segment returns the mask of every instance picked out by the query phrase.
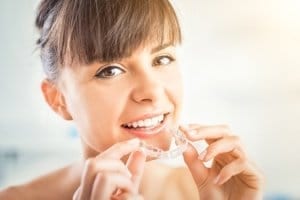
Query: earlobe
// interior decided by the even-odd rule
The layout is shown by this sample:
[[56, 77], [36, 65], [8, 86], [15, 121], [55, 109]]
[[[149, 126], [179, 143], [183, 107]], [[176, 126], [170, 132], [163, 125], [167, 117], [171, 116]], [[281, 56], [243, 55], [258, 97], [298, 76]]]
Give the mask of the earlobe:
[[42, 81], [41, 86], [42, 91], [45, 99], [48, 104], [52, 109], [53, 110], [62, 117], [67, 120], [72, 120], [72, 117], [69, 112], [67, 108], [66, 103], [64, 97], [62, 93], [56, 85], [50, 81], [46, 79]]

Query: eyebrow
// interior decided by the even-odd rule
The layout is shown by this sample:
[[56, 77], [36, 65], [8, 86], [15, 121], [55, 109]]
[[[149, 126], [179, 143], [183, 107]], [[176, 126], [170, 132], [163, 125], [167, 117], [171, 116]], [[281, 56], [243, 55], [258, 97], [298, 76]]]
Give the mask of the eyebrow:
[[172, 43], [167, 43], [163, 44], [153, 48], [151, 51], [151, 54], [155, 53], [170, 46], [174, 46], [173, 45]]

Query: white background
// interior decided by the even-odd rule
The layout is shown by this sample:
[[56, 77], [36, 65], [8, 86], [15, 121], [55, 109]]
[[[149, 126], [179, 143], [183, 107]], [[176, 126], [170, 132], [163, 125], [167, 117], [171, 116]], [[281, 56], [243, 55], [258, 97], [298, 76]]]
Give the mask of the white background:
[[[233, 0], [225, 1], [209, 0], [176, 0], [175, 4], [180, 18], [184, 34], [181, 60], [185, 86], [185, 108], [182, 122], [196, 122], [204, 124], [229, 124], [235, 134], [241, 137], [249, 153], [263, 171], [267, 179], [266, 194], [284, 194], [300, 198], [299, 186], [300, 150], [299, 140], [300, 98], [300, 0]], [[75, 159], [79, 159], [80, 146], [77, 138], [72, 137], [74, 131], [72, 125], [61, 120], [47, 107], [40, 93], [39, 83], [43, 76], [40, 61], [34, 45], [37, 35], [33, 27], [37, 0], [0, 0], [0, 144], [0, 187], [10, 184], [16, 184], [30, 179], [46, 171], [63, 165]]]

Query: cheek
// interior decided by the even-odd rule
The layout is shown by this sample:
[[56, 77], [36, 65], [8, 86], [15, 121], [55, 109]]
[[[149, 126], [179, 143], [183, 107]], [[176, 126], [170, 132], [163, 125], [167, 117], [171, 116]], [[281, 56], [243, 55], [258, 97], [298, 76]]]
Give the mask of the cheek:
[[176, 108], [176, 113], [180, 113], [183, 101], [183, 86], [182, 79], [180, 71], [179, 71], [177, 67], [176, 70], [175, 70], [168, 76], [167, 81], [166, 83], [170, 94], [172, 102], [175, 104]]
[[124, 97], [124, 90], [118, 90], [118, 88], [99, 88], [99, 86], [93, 86], [95, 87], [84, 88], [86, 89], [77, 90], [77, 95], [73, 97], [72, 102], [72, 114], [75, 122], [78, 128], [82, 138], [87, 144], [97, 151], [101, 151], [112, 145], [114, 143], [124, 139], [120, 138], [119, 129], [119, 118], [122, 111], [123, 106], [120, 102], [127, 102], [123, 99]]

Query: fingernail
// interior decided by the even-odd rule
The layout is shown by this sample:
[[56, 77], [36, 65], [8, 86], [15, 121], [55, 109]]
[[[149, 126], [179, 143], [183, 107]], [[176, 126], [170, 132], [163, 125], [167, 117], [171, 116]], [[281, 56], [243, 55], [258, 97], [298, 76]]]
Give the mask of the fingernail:
[[213, 183], [215, 184], [218, 184], [220, 177], [220, 175], [219, 175], [214, 179]]
[[127, 174], [130, 179], [132, 176], [131, 172], [128, 170], [127, 169], [126, 174]]
[[204, 151], [200, 153], [198, 157], [200, 160], [204, 160], [205, 157], [207, 153], [207, 150], [204, 150]]
[[147, 155], [144, 148], [140, 148], [136, 151], [138, 152], [142, 155], [140, 156], [147, 157]]

